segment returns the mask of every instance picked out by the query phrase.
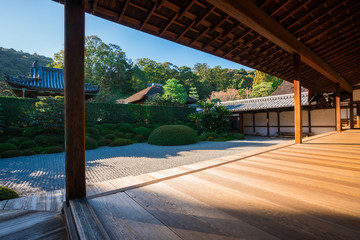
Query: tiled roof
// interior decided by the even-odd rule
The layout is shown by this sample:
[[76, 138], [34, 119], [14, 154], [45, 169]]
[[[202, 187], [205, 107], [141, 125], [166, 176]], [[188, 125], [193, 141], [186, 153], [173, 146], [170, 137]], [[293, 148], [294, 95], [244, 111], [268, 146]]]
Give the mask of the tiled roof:
[[[270, 109], [285, 108], [294, 106], [294, 94], [283, 94], [285, 95], [269, 96], [265, 97], [248, 99], [238, 100], [233, 101], [221, 102], [221, 105], [226, 106], [227, 109], [233, 112], [244, 111], [261, 110]], [[302, 105], [308, 105], [308, 92], [302, 92], [301, 95]]]
[[[34, 63], [33, 67], [31, 69], [31, 77], [18, 76], [20, 77], [7, 76], [7, 82], [10, 83], [14, 87], [21, 87], [41, 90], [60, 91], [64, 91], [64, 70], [62, 69], [52, 68], [48, 67], [38, 66]], [[94, 86], [90, 84], [85, 84], [85, 91], [95, 92], [99, 91], [99, 85]]]

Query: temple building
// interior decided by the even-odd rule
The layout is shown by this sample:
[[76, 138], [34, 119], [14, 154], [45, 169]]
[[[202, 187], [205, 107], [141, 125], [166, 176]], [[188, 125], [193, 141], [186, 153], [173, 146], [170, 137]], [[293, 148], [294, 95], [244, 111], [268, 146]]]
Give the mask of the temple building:
[[[36, 98], [39, 96], [64, 96], [64, 70], [62, 69], [46, 67], [37, 65], [37, 60], [32, 65], [30, 73], [30, 77], [21, 76], [15, 77], [8, 75], [6, 75], [5, 81], [17, 97], [21, 97]], [[88, 99], [96, 95], [99, 91], [99, 86], [97, 85], [85, 84], [85, 99]]]

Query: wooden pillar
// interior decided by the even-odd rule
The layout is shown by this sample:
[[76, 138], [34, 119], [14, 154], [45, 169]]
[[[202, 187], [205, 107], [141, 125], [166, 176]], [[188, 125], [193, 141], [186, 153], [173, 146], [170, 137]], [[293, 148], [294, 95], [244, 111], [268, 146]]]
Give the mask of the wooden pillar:
[[270, 137], [270, 125], [269, 116], [269, 112], [266, 112], [267, 116], [266, 123], [267, 121], [267, 137]]
[[280, 124], [280, 113], [278, 110], [277, 115], [277, 124], [278, 132], [278, 136], [280, 136], [281, 129]]
[[255, 126], [255, 113], [253, 113], [253, 133], [255, 134], [256, 131]]
[[65, 0], [65, 24], [64, 57], [65, 113], [65, 161], [66, 183], [66, 201], [68, 205], [69, 199], [78, 198], [86, 197], [85, 174], [85, 104], [84, 81], [84, 46], [85, 42], [84, 35], [85, 17], [84, 10], [81, 4], [74, 0]]
[[308, 130], [310, 134], [312, 130], [311, 127], [311, 110], [309, 107], [308, 112]]
[[351, 95], [349, 104], [350, 114], [350, 119], [349, 123], [350, 125], [350, 129], [353, 129], [354, 127], [354, 112], [353, 105], [354, 107], [353, 102], [353, 98]]
[[300, 57], [297, 53], [293, 55], [294, 73], [294, 109], [295, 119], [294, 117], [295, 123], [295, 143], [302, 143], [302, 116], [301, 95], [300, 74], [300, 66], [301, 60], [300, 62]]
[[341, 132], [341, 114], [340, 97], [340, 87], [338, 82], [336, 85], [336, 105], [335, 103], [336, 107], [334, 108], [336, 108], [335, 113], [336, 111], [336, 128], [337, 132]]
[[240, 133], [244, 133], [244, 118], [243, 113], [240, 113], [239, 118], [240, 124], [240, 128], [239, 126]]
[[357, 113], [357, 128], [360, 128], [360, 104], [358, 104], [356, 105]]

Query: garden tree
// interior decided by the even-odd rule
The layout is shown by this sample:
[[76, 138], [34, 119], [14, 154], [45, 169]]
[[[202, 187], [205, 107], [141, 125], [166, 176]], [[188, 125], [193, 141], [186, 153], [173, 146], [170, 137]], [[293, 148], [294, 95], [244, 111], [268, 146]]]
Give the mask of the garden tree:
[[198, 79], [199, 85], [197, 85], [197, 88], [199, 96], [200, 99], [204, 99], [208, 97], [214, 89], [213, 88], [211, 85], [210, 76], [209, 66], [205, 63], [196, 63], [193, 68], [193, 72], [194, 72]]
[[272, 93], [272, 82], [263, 82], [259, 84], [255, 86], [254, 86], [251, 94], [251, 98], [254, 98], [268, 96]]
[[134, 93], [142, 90], [146, 88], [147, 87], [148, 79], [144, 71], [143, 71], [136, 65], [135, 64], [131, 70], [131, 76], [130, 85]]
[[224, 106], [218, 105], [212, 101], [201, 101], [197, 103], [203, 111], [201, 112], [197, 112], [189, 115], [189, 120], [196, 122], [199, 131], [213, 132], [220, 133], [224, 133], [228, 130], [230, 122], [229, 115], [231, 115], [231, 111], [227, 110]]
[[257, 85], [261, 84], [263, 82], [269, 82], [267, 81], [268, 79], [265, 73], [264, 73], [260, 71], [255, 71], [255, 75], [253, 81], [252, 87], [254, 88]]
[[184, 66], [180, 66], [182, 67], [177, 68], [177, 75], [175, 78], [179, 80], [180, 83], [184, 85], [186, 91], [191, 91], [189, 90], [193, 87], [197, 88], [199, 84], [198, 80], [198, 76], [194, 73], [190, 67]]
[[178, 80], [173, 78], [166, 81], [166, 83], [163, 87], [164, 91], [163, 98], [164, 100], [175, 104], [179, 104], [182, 105], [186, 103], [187, 94], [182, 84], [180, 84]]
[[147, 77], [149, 82], [156, 83], [165, 84], [167, 77], [166, 70], [165, 66], [150, 59], [146, 58], [139, 58], [135, 65], [145, 73]]
[[54, 62], [53, 62], [47, 65], [50, 67], [55, 68], [59, 68], [63, 69], [64, 67], [64, 50], [62, 50], [59, 52], [54, 54]]
[[199, 100], [199, 95], [198, 95], [196, 87], [190, 87], [189, 93], [189, 97], [194, 98], [194, 99]]
[[210, 100], [217, 99], [218, 99], [222, 102], [225, 101], [229, 101], [236, 100], [240, 99], [239, 93], [237, 89], [228, 89], [225, 91], [220, 91], [216, 92], [214, 91], [211, 93]]
[[161, 94], [157, 93], [149, 96], [148, 96], [147, 100], [144, 103], [144, 105], [151, 105], [153, 106], [166, 105], [166, 103], [163, 98]]

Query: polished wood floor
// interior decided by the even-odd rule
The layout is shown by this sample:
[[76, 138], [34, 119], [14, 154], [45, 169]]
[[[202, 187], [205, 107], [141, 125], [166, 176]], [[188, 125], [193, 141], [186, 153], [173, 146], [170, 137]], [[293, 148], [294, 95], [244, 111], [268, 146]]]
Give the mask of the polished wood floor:
[[[283, 144], [224, 158], [145, 175], [139, 179], [128, 179], [127, 183], [119, 180], [91, 186], [88, 199], [72, 201], [70, 207], [78, 234], [81, 239], [293, 239], [360, 239], [360, 130], [349, 130], [339, 134], [328, 134], [307, 139], [303, 145]], [[135, 184], [132, 188], [131, 181]]]

